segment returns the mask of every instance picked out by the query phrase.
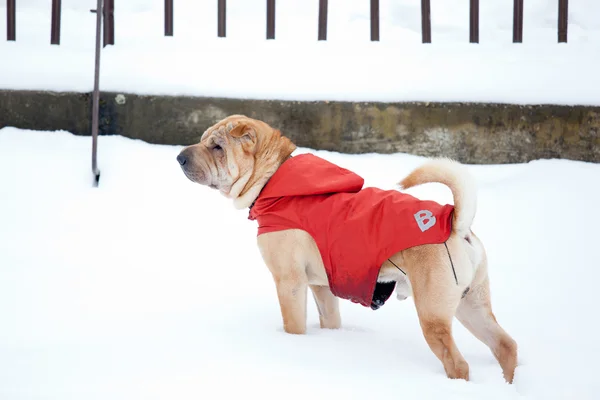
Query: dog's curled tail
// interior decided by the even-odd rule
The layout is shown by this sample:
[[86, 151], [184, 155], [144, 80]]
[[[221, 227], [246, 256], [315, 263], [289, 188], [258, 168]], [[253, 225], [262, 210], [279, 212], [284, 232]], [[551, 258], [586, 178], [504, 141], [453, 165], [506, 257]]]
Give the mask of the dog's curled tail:
[[477, 199], [476, 184], [474, 179], [463, 165], [456, 161], [446, 158], [437, 158], [429, 161], [415, 169], [398, 184], [405, 189], [427, 183], [441, 183], [449, 187], [452, 193], [454, 200], [453, 231], [461, 235], [468, 234], [475, 216]]

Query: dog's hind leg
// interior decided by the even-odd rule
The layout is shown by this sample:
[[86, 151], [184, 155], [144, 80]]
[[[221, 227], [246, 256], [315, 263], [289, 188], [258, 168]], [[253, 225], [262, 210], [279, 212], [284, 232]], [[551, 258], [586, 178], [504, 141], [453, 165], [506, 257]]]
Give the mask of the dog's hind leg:
[[484, 258], [471, 287], [469, 291], [461, 301], [456, 314], [458, 319], [472, 334], [489, 347], [500, 364], [502, 368], [504, 377], [508, 383], [512, 383], [517, 362], [517, 344], [504, 330], [498, 323], [492, 311], [486, 261]]
[[424, 337], [433, 352], [442, 363], [448, 378], [469, 380], [469, 368], [468, 364], [458, 349], [452, 335], [452, 322], [462, 293], [456, 284], [452, 275], [449, 263], [445, 266], [447, 260], [443, 246], [436, 250], [420, 251], [414, 259], [413, 263], [420, 266], [413, 269], [409, 275], [413, 291], [414, 300]]
[[339, 329], [341, 326], [341, 320], [339, 308], [339, 302], [338, 298], [334, 296], [329, 287], [325, 286], [310, 285], [319, 313], [320, 325], [321, 328], [332, 329]]

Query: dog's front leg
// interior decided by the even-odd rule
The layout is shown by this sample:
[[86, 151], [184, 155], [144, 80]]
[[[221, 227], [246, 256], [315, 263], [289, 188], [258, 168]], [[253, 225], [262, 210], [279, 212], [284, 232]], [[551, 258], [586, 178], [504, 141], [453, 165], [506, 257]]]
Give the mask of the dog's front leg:
[[259, 236], [258, 243], [261, 254], [274, 279], [281, 310], [285, 332], [295, 334], [302, 334], [306, 332], [306, 310], [308, 279], [306, 269], [306, 261], [304, 257], [305, 252], [298, 239], [298, 231], [290, 230], [267, 233]]
[[326, 329], [339, 329], [341, 326], [341, 318], [339, 308], [339, 302], [338, 298], [334, 296], [329, 287], [325, 286], [310, 285], [311, 290], [315, 299], [319, 314], [320, 323], [320, 327]]
[[274, 275], [283, 321], [284, 328], [285, 332], [292, 334], [304, 334], [306, 331], [306, 317], [307, 287], [306, 275], [294, 273], [294, 269], [282, 275]]

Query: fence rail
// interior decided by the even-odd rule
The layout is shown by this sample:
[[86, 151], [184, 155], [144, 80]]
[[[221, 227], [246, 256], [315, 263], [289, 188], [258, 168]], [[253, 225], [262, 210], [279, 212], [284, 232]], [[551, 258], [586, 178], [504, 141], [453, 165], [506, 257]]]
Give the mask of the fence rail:
[[327, 22], [328, 4], [328, 0], [319, 0], [318, 26], [318, 40], [326, 40], [327, 34]]
[[421, 9], [422, 31], [422, 43], [431, 43], [432, 39], [431, 31], [430, 0], [421, 0]]
[[60, 45], [60, 31], [61, 27], [60, 23], [61, 17], [61, 0], [52, 0], [52, 6], [51, 29], [51, 44], [56, 45]]
[[217, 17], [218, 23], [218, 37], [226, 37], [226, 0], [218, 0], [218, 13]]
[[470, 43], [479, 43], [479, 0], [470, 0], [470, 40], [469, 38]]
[[103, 25], [103, 46], [114, 45], [115, 36], [114, 33], [114, 0], [104, 0], [104, 6], [102, 11], [104, 27]]
[[15, 5], [16, 0], [7, 0], [7, 41], [16, 41], [16, 3]]
[[[104, 0], [103, 14], [103, 46], [114, 45], [115, 41], [114, 26], [114, 8], [115, 0]], [[513, 43], [523, 43], [523, 8], [524, 0], [513, 0]], [[430, 0], [421, 0], [421, 29], [422, 43], [432, 43], [431, 17], [431, 5]], [[479, 43], [480, 22], [479, 17], [479, 0], [469, 0], [470, 4], [469, 23], [469, 43]], [[558, 0], [558, 22], [557, 31], [559, 43], [567, 43], [568, 29], [568, 0]], [[61, 0], [52, 0], [51, 7], [52, 12], [51, 21], [51, 44], [60, 45], [61, 19]], [[370, 41], [380, 41], [380, 0], [370, 0]], [[317, 37], [318, 41], [327, 40], [328, 16], [328, 0], [318, 0], [318, 33]], [[275, 39], [276, 33], [276, 0], [266, 0], [267, 17], [266, 22], [266, 39]], [[16, 41], [16, 0], [6, 0], [7, 12], [7, 41]], [[164, 36], [174, 36], [174, 0], [164, 0]], [[217, 37], [226, 37], [226, 0], [217, 0], [217, 18], [218, 26]]]
[[370, 8], [371, 28], [371, 41], [379, 41], [380, 34], [379, 21], [379, 0], [371, 0]]
[[559, 4], [558, 31], [558, 42], [567, 42], [567, 38], [568, 16], [568, 0], [559, 0]]
[[165, 0], [165, 36], [173, 36], [173, 0]]
[[267, 39], [275, 39], [275, 0], [267, 0], [267, 33], [266, 35]]
[[514, 0], [513, 23], [513, 43], [521, 43], [523, 35], [523, 0]]

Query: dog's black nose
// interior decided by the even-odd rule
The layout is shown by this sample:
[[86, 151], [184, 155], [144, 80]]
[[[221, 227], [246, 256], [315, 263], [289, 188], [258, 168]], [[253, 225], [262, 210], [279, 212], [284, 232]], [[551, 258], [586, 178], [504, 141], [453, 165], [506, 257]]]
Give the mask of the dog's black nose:
[[177, 160], [181, 166], [185, 165], [187, 161], [187, 157], [181, 153], [177, 156]]

